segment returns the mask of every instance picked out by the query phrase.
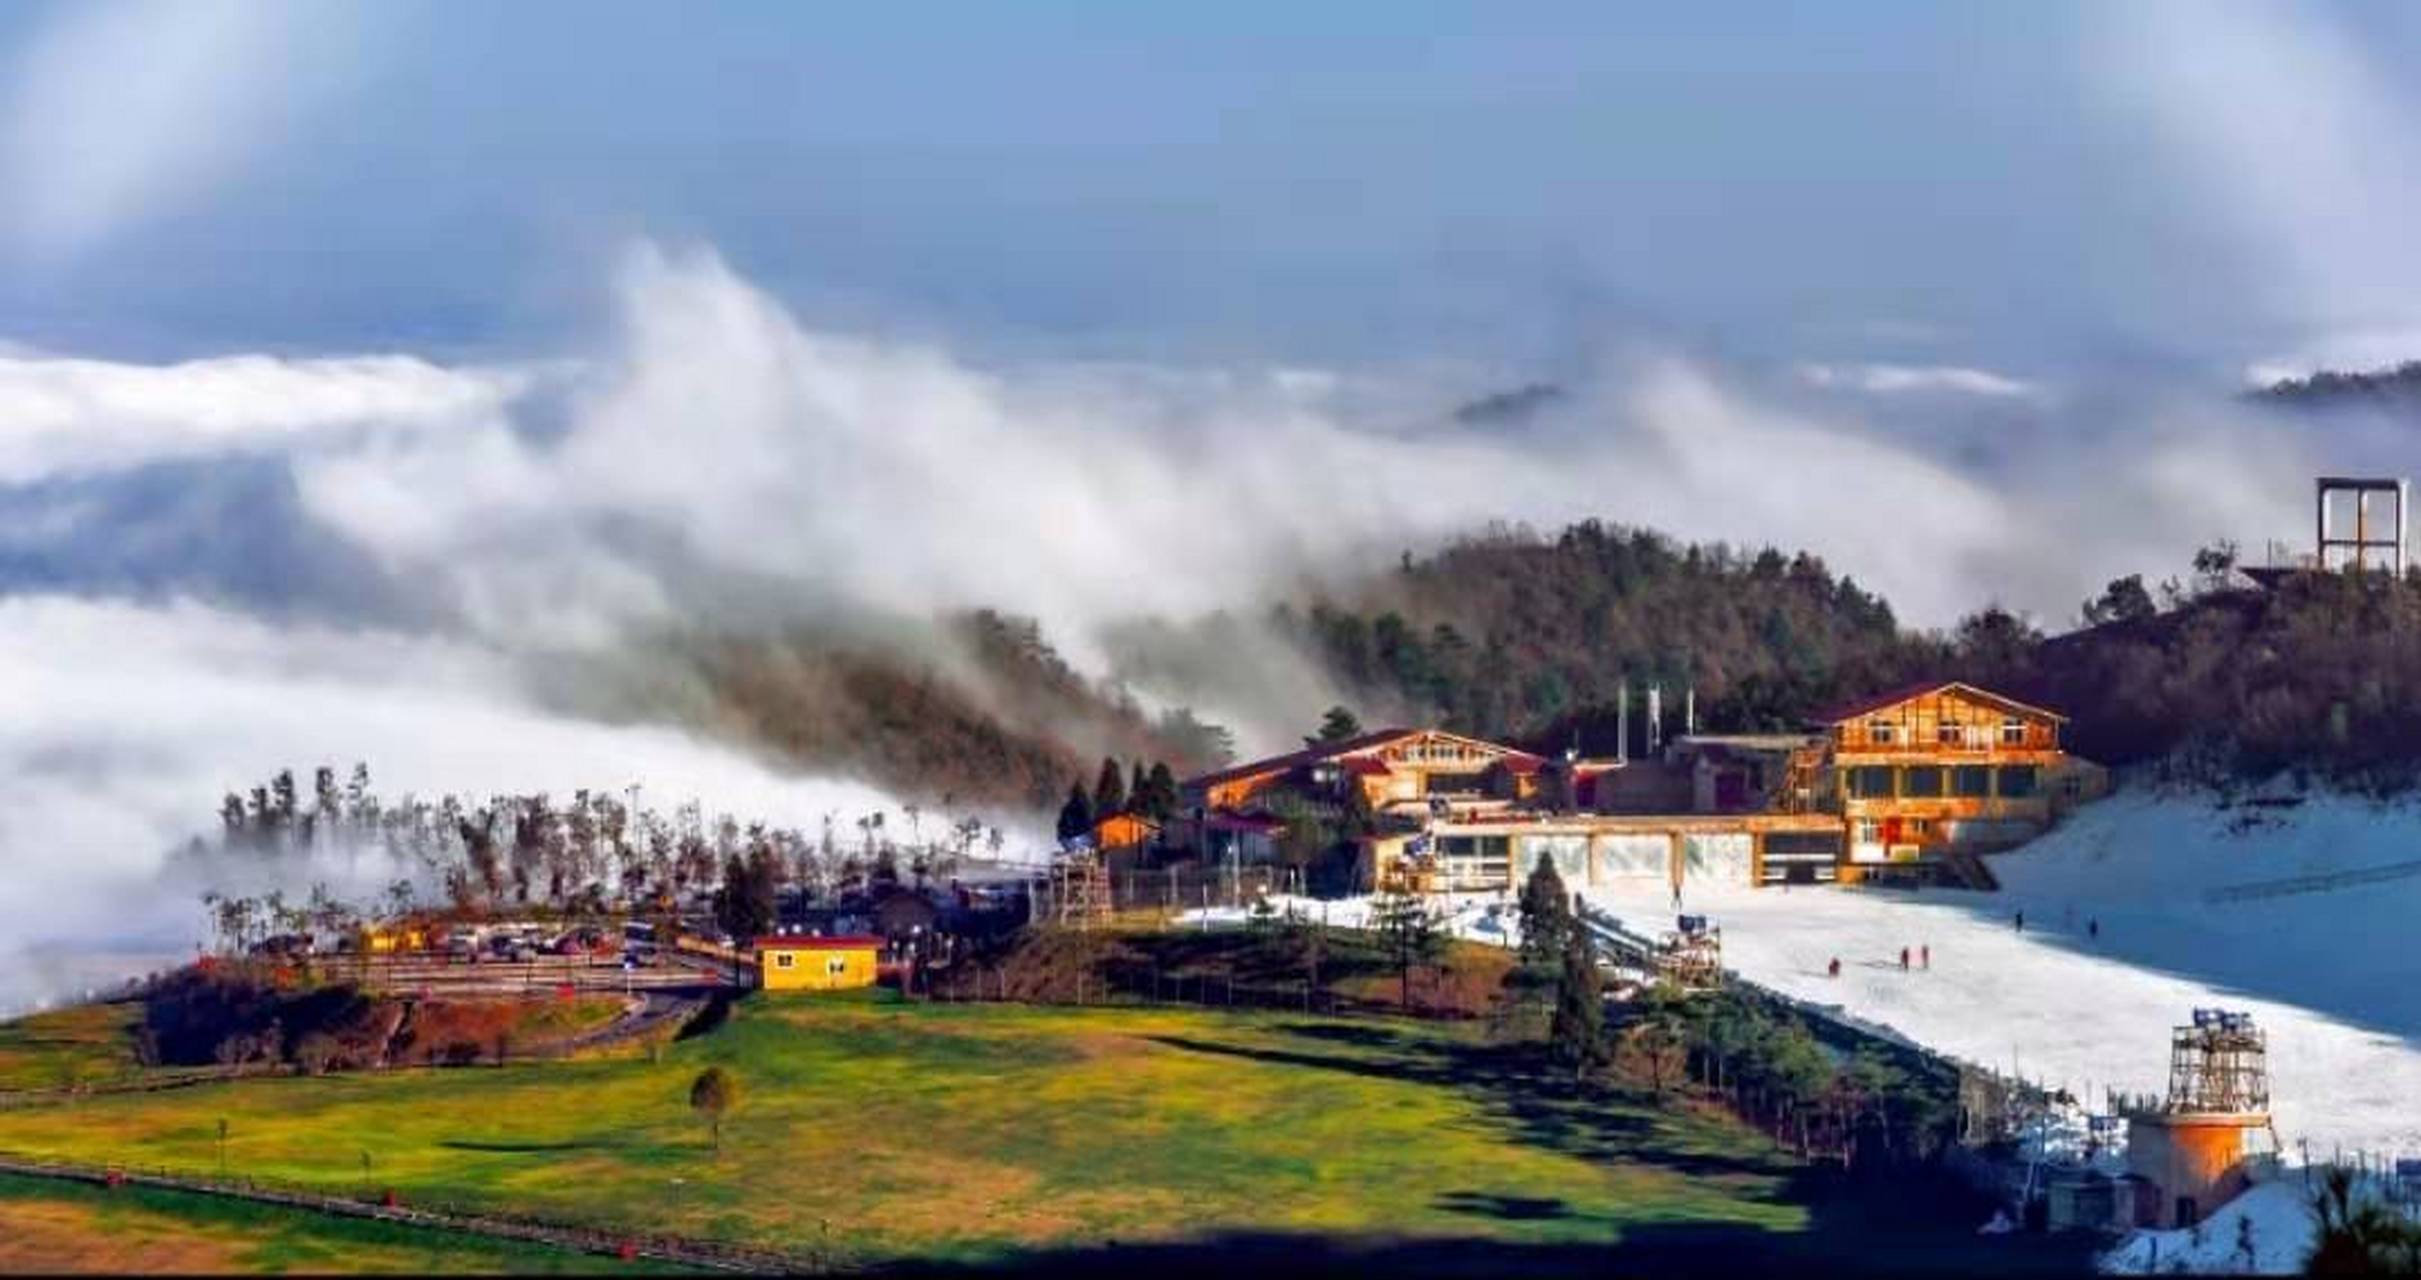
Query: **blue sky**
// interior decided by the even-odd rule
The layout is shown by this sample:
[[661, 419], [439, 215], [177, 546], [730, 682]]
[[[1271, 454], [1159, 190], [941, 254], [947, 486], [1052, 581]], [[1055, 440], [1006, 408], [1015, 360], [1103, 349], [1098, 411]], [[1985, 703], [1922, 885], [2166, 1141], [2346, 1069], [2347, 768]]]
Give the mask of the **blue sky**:
[[[252, 347], [507, 348], [552, 340], [594, 307], [602, 259], [633, 234], [706, 242], [813, 320], [948, 334], [954, 342], [1133, 357], [1212, 355], [1342, 361], [1471, 354], [1546, 367], [1614, 337], [1644, 336], [1752, 358], [1921, 358], [2027, 366], [2230, 356], [2280, 339], [2287, 319], [2190, 295], [2236, 287], [2239, 266], [2214, 250], [2209, 201], [2123, 101], [2128, 59], [2090, 10], [2070, 5], [1114, 4], [660, 5], [535, 2], [278, 9], [248, 86], [194, 111], [228, 113], [210, 170], [63, 252], [48, 243], [0, 257], [0, 335], [40, 345], [141, 354]], [[2412, 18], [2383, 7], [2310, 13], [2385, 66], [2411, 45]], [[34, 4], [0, 12], [0, 58], [28, 58], [77, 8]]]

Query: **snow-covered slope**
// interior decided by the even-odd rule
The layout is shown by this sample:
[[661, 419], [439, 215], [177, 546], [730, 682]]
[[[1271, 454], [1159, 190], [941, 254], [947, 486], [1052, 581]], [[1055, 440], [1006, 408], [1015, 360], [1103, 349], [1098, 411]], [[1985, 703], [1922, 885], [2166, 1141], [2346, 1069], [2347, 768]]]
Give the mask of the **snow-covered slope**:
[[2293, 1178], [2254, 1186], [2192, 1229], [2135, 1232], [2100, 1260], [2100, 1271], [2111, 1274], [2293, 1274], [2299, 1272], [2313, 1242], [2316, 1226], [2301, 1179]]
[[[2164, 1089], [2168, 1031], [2198, 1005], [2249, 1009], [2270, 1035], [2275, 1122], [2291, 1158], [2300, 1139], [2320, 1158], [2336, 1147], [2421, 1155], [2421, 874], [2253, 898], [2210, 891], [2421, 860], [2421, 811], [2324, 797], [2290, 810], [2258, 810], [2259, 826], [2232, 831], [2245, 810], [2217, 811], [2209, 800], [2124, 793], [2086, 809], [2054, 834], [1992, 861], [2007, 888], [1999, 894], [1816, 888], [1691, 890], [1686, 908], [1713, 914], [1724, 929], [1726, 964], [1759, 982], [1887, 1024], [1932, 1048], [2100, 1096], [2107, 1086], [2154, 1094]], [[1644, 932], [1669, 926], [1670, 900], [1661, 884], [1589, 891], [1591, 897]], [[1931, 971], [1901, 972], [1900, 947], [1931, 947]], [[1826, 962], [1838, 956], [1843, 976], [1827, 978]]]

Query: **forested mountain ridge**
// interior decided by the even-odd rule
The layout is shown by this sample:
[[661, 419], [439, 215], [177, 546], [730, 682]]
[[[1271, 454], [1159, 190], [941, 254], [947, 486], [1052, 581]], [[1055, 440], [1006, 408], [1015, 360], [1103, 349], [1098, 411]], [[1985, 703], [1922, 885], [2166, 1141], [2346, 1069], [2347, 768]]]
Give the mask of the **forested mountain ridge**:
[[2250, 401], [2293, 408], [2331, 408], [2353, 405], [2367, 405], [2412, 411], [2421, 410], [2421, 361], [2408, 361], [2390, 368], [2350, 372], [2322, 369], [2303, 377], [2280, 379], [2246, 393]]
[[[2170, 581], [2155, 595], [2131, 575], [2081, 607], [2083, 626], [2051, 637], [2028, 619], [1989, 605], [1942, 632], [1903, 628], [1887, 602], [1810, 554], [1679, 543], [1654, 532], [1585, 521], [1550, 535], [1494, 528], [1341, 588], [1303, 593], [1258, 615], [1217, 614], [1189, 626], [1161, 621], [1134, 631], [1108, 679], [1089, 679], [1057, 653], [1037, 623], [983, 610], [946, 620], [952, 660], [804, 634], [694, 640], [674, 651], [709, 692], [698, 719], [797, 763], [845, 769], [902, 795], [1044, 812], [1097, 773], [1100, 758], [1166, 763], [1180, 775], [1215, 766], [1235, 753], [1230, 734], [1182, 709], [1146, 714], [1122, 681], [1149, 688], [1152, 656], [1228, 654], [1227, 670], [1195, 677], [1227, 681], [1230, 706], [1274, 688], [1331, 690], [1362, 722], [1424, 723], [1546, 750], [1612, 754], [1618, 690], [1629, 685], [1631, 750], [1642, 749], [1646, 685], [1662, 686], [1667, 732], [1678, 731], [1690, 690], [1704, 731], [1797, 730], [1823, 705], [1924, 679], [1966, 679], [2047, 705], [2069, 716], [2068, 745], [2109, 765], [2161, 763], [2202, 781], [2227, 782], [2293, 772], [2389, 791], [2421, 777], [2421, 582], [2305, 574], [2266, 590], [2231, 585], [2224, 554], [2204, 551], [2191, 586]], [[1325, 706], [1308, 701], [1290, 712], [1308, 734]]]
[[1806, 553], [1678, 544], [1656, 533], [1589, 521], [1550, 537], [1504, 528], [1458, 542], [1425, 560], [1406, 559], [1392, 575], [1357, 594], [1279, 608], [1273, 620], [1344, 687], [1375, 704], [1485, 737], [1600, 736], [1622, 683], [1660, 682], [1677, 719], [1685, 689], [1695, 688], [1703, 724], [1744, 729], [1792, 726], [1811, 708], [1844, 694], [1903, 681], [1943, 665], [1949, 655], [1944, 641], [1903, 630], [1886, 602]]

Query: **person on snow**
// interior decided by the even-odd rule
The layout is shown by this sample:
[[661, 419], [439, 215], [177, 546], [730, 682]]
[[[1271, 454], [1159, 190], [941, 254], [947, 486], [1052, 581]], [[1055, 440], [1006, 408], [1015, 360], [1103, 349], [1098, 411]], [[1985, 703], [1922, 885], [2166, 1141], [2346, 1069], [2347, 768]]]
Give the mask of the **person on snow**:
[[1836, 979], [1840, 976], [1841, 966], [1841, 960], [1836, 956], [1830, 959], [1827, 971], [1828, 977]]
[[1909, 971], [1911, 966], [1911, 953], [1909, 947], [1903, 946], [1899, 953], [1899, 964], [1904, 973]]

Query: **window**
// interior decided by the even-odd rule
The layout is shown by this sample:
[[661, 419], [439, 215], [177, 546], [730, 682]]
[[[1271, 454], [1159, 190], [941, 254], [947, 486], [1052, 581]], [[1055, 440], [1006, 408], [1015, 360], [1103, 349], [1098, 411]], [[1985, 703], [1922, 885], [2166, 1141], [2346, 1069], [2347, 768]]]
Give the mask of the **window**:
[[2038, 781], [2038, 770], [2033, 766], [2013, 766], [2002, 766], [1999, 772], [1998, 794], [2004, 799], [2030, 797], [2036, 793]]
[[2027, 738], [2025, 720], [2014, 715], [2003, 719], [2000, 729], [2000, 743], [2006, 746], [2023, 746]]
[[837, 977], [845, 975], [848, 965], [845, 957], [835, 956], [827, 959], [826, 966], [826, 972], [828, 976]]
[[1916, 766], [1905, 768], [1902, 772], [1900, 795], [1908, 797], [1935, 798], [1943, 795], [1944, 778], [1942, 768], [1938, 766]]
[[1952, 794], [1961, 798], [1987, 798], [1991, 793], [1991, 771], [1989, 767], [1978, 765], [1956, 766], [1951, 772]]
[[1945, 720], [1938, 723], [1937, 740], [1940, 745], [1953, 746], [1963, 745], [1965, 738], [1965, 727], [1953, 721]]
[[1910, 841], [1921, 840], [1929, 835], [1932, 829], [1932, 822], [1931, 818], [1911, 817], [1903, 820], [1903, 836]]
[[789, 952], [777, 952], [774, 957], [776, 968], [787, 969], [795, 967], [795, 956]]
[[1847, 772], [1847, 788], [1849, 796], [1856, 799], [1890, 798], [1893, 794], [1892, 770], [1887, 766], [1864, 765], [1851, 767]]
[[1878, 717], [1868, 721], [1868, 736], [1870, 741], [1877, 744], [1892, 744], [1896, 739], [1896, 724], [1889, 719]]
[[1875, 844], [1881, 842], [1881, 830], [1878, 820], [1870, 818], [1857, 819], [1855, 838], [1856, 842], [1862, 844]]

